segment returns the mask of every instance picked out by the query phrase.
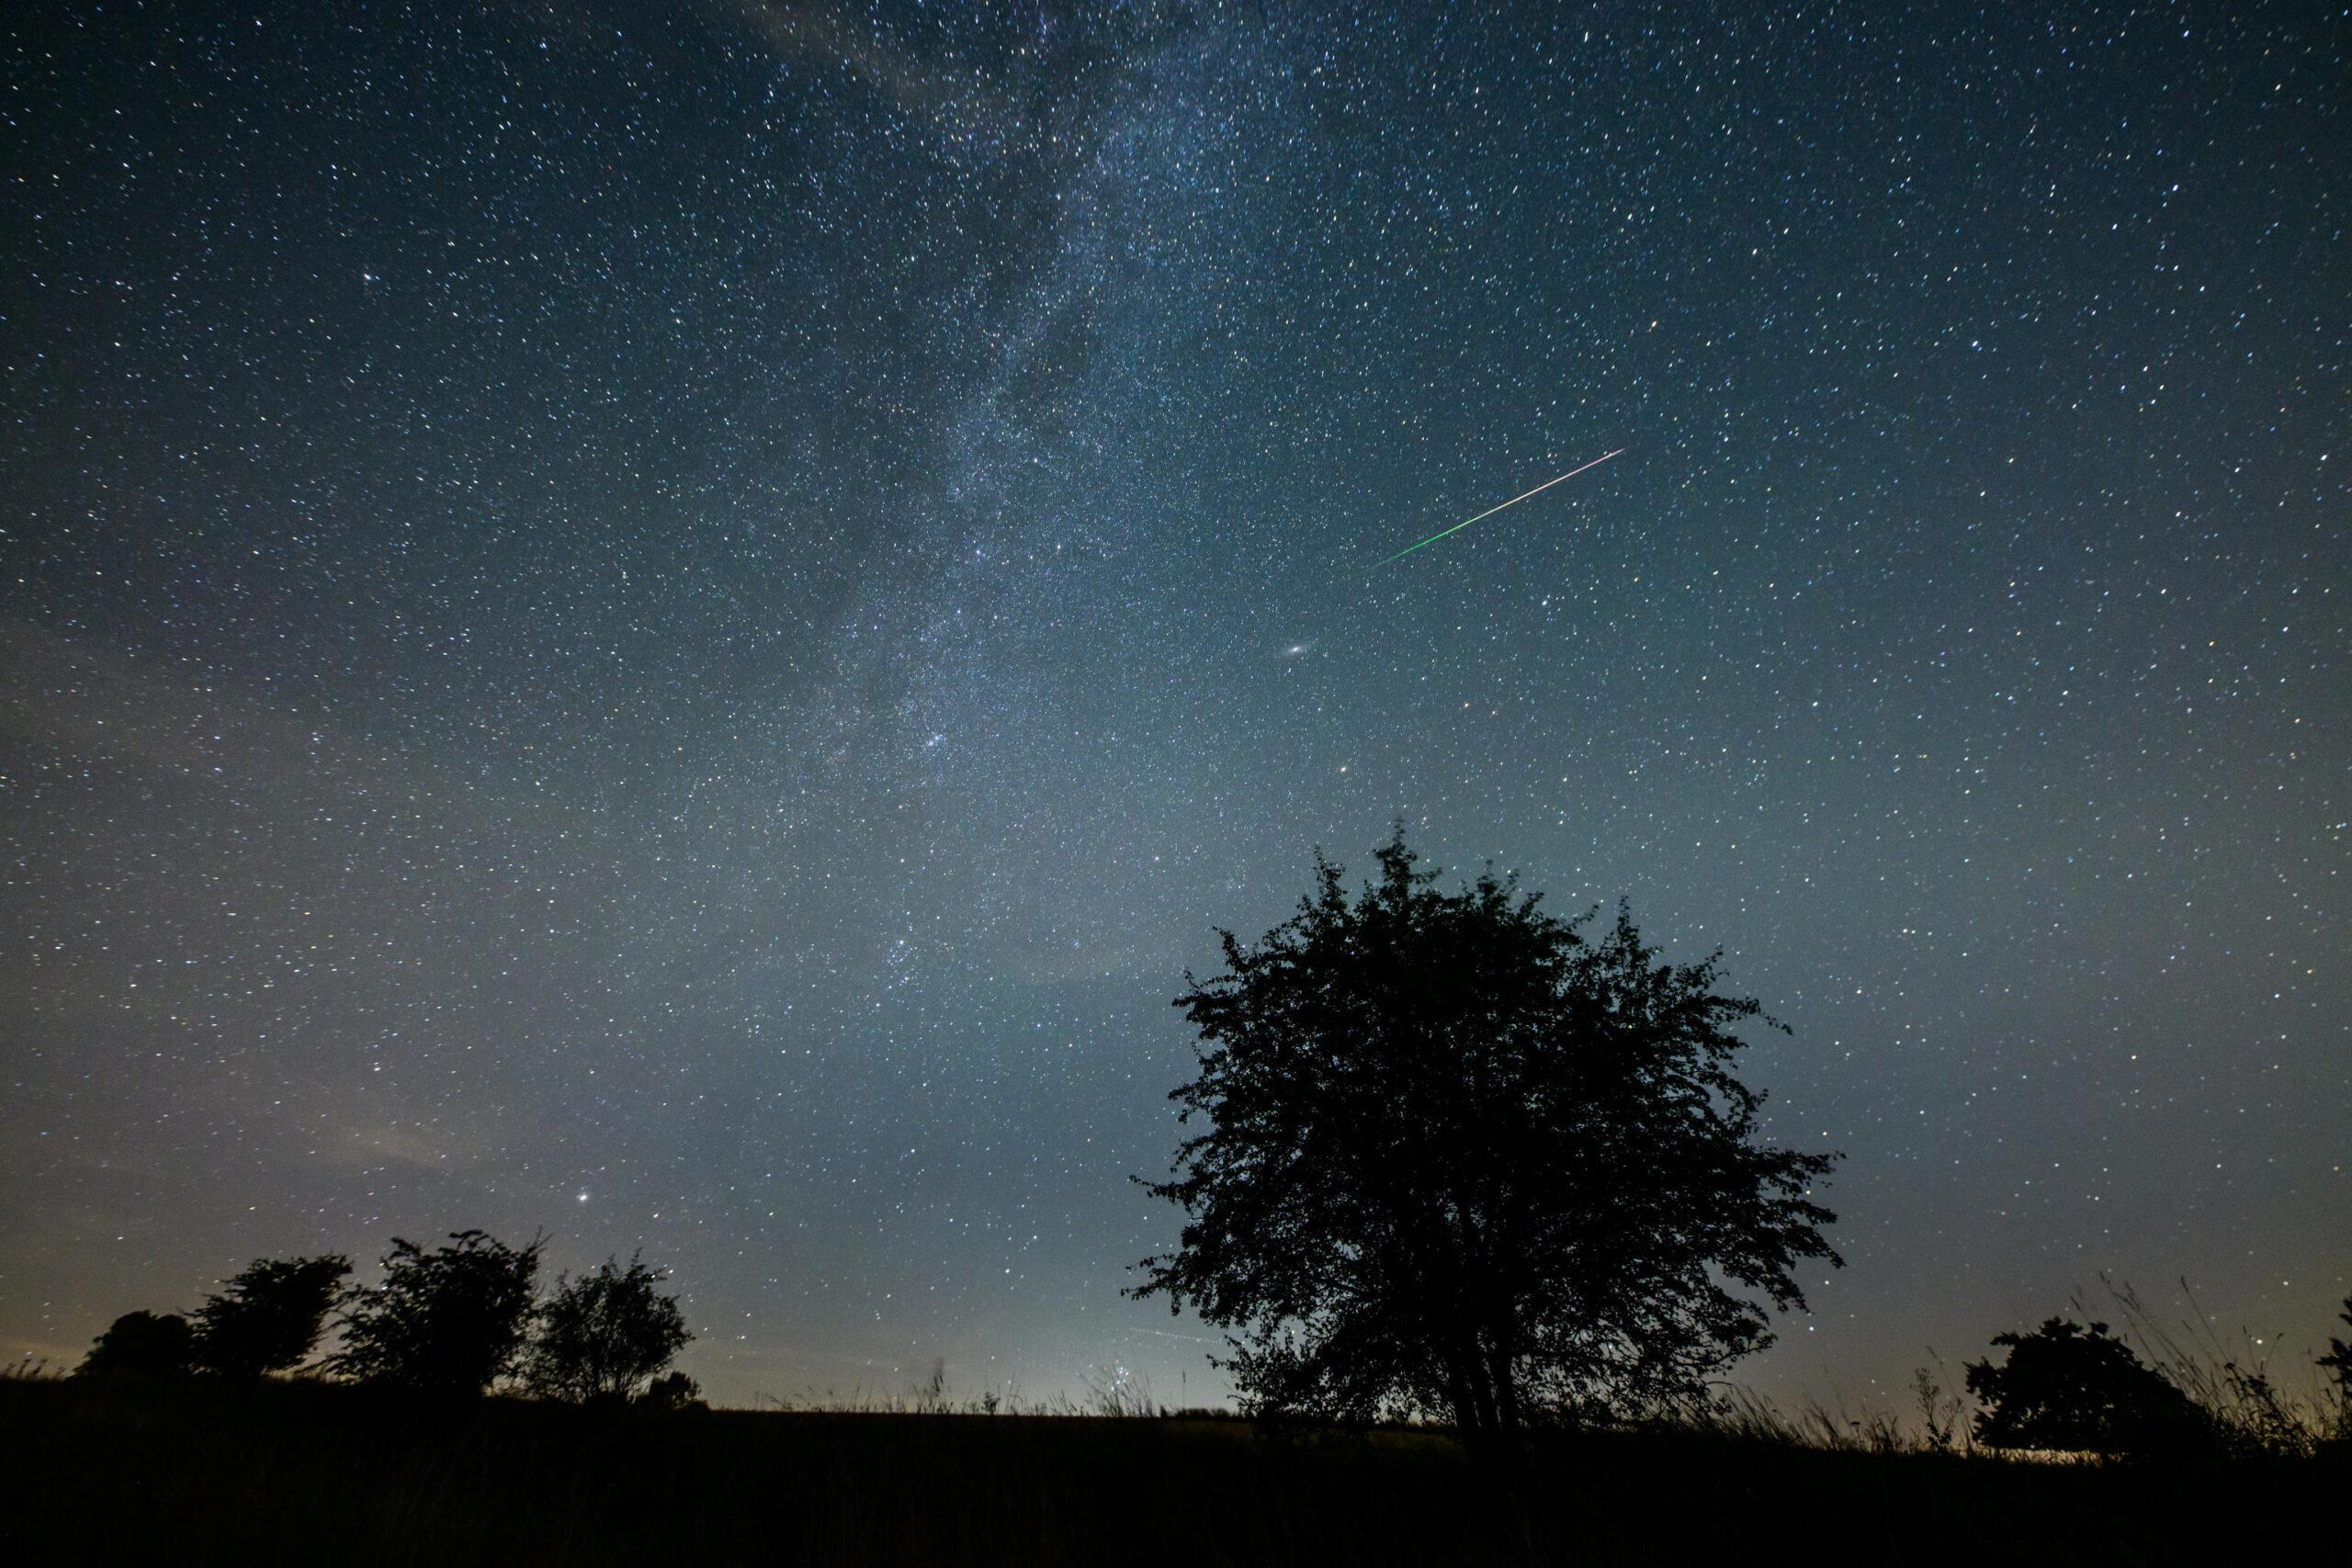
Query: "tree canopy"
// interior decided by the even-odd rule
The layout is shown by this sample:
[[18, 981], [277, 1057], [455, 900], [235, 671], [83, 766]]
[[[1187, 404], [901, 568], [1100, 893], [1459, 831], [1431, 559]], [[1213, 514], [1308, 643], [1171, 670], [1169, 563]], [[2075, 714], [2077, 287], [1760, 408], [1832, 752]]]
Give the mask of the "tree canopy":
[[534, 1288], [542, 1244], [537, 1240], [523, 1248], [512, 1248], [479, 1230], [466, 1230], [431, 1252], [395, 1236], [379, 1285], [346, 1292], [340, 1319], [344, 1346], [327, 1363], [332, 1371], [360, 1381], [437, 1394], [477, 1394], [514, 1369], [535, 1314]]
[[192, 1333], [187, 1318], [175, 1314], [159, 1314], [141, 1310], [122, 1314], [98, 1337], [74, 1372], [76, 1376], [151, 1378], [184, 1375], [191, 1370]]
[[348, 1258], [339, 1255], [284, 1259], [257, 1259], [226, 1283], [223, 1292], [209, 1296], [193, 1315], [193, 1356], [198, 1369], [227, 1377], [250, 1379], [298, 1366], [314, 1348], [341, 1282], [352, 1271]]
[[1595, 938], [1490, 872], [1456, 893], [1439, 892], [1399, 831], [1378, 853], [1379, 872], [1351, 902], [1339, 867], [1317, 856], [1316, 886], [1293, 918], [1251, 945], [1221, 931], [1226, 971], [1175, 999], [1203, 1038], [1199, 1077], [1170, 1096], [1206, 1130], [1181, 1144], [1168, 1181], [1146, 1185], [1187, 1213], [1178, 1251], [1145, 1260], [1137, 1296], [1159, 1295], [1229, 1332], [1236, 1384], [1252, 1409], [1350, 1417], [1423, 1416], [1450, 1419], [1474, 1438], [1544, 1419], [1655, 1411], [1694, 1398], [1724, 1366], [1769, 1342], [1766, 1309], [1803, 1307], [1793, 1267], [1805, 1258], [1838, 1261], [1820, 1232], [1835, 1217], [1809, 1196], [1835, 1156], [1772, 1146], [1758, 1127], [1762, 1099], [1731, 1074], [1736, 1026], [1760, 1015], [1757, 1001], [1718, 993], [1718, 963], [1662, 964], [1624, 909]]
[[579, 1278], [560, 1280], [557, 1291], [540, 1311], [539, 1325], [522, 1366], [525, 1387], [536, 1394], [582, 1403], [626, 1399], [665, 1367], [691, 1338], [677, 1303], [656, 1289], [665, 1275], [635, 1258], [624, 1269], [614, 1258]]

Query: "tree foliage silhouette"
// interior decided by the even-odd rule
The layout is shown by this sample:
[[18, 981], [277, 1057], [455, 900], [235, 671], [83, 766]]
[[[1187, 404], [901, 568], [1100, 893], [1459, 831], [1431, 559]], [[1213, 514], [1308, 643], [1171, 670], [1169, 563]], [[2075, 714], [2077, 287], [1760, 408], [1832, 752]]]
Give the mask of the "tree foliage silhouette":
[[379, 1285], [346, 1291], [339, 1320], [345, 1345], [327, 1363], [330, 1370], [362, 1382], [442, 1395], [478, 1394], [511, 1371], [523, 1349], [535, 1310], [534, 1287], [543, 1242], [514, 1249], [475, 1229], [452, 1234], [447, 1244], [428, 1253], [408, 1240], [394, 1237]]
[[93, 1347], [74, 1371], [76, 1376], [151, 1378], [183, 1375], [191, 1371], [192, 1330], [187, 1319], [178, 1314], [158, 1314], [141, 1310], [120, 1314], [93, 1343]]
[[300, 1364], [315, 1347], [342, 1280], [352, 1271], [348, 1258], [339, 1255], [284, 1259], [257, 1259], [226, 1283], [223, 1292], [208, 1297], [193, 1314], [194, 1359], [197, 1369], [222, 1376], [248, 1380]]
[[1759, 1014], [1757, 1001], [1717, 994], [1717, 964], [1661, 964], [1625, 911], [1596, 940], [1491, 873], [1453, 895], [1435, 891], [1400, 830], [1378, 853], [1379, 874], [1351, 904], [1336, 866], [1317, 856], [1317, 886], [1294, 918], [1250, 946], [1221, 931], [1226, 972], [1176, 999], [1204, 1039], [1199, 1077], [1170, 1096], [1208, 1130], [1182, 1143], [1169, 1181], [1146, 1185], [1187, 1211], [1179, 1251], [1145, 1260], [1137, 1296], [1159, 1294], [1228, 1331], [1236, 1384], [1251, 1409], [1352, 1418], [1427, 1415], [1452, 1419], [1474, 1442], [1541, 1420], [1657, 1410], [1694, 1398], [1724, 1365], [1769, 1342], [1767, 1315], [1748, 1290], [1781, 1310], [1804, 1305], [1792, 1268], [1802, 1258], [1838, 1260], [1820, 1235], [1834, 1216], [1807, 1195], [1836, 1156], [1770, 1147], [1756, 1124], [1761, 1099], [1731, 1075], [1736, 1025]]
[[691, 1338], [676, 1302], [656, 1291], [665, 1275], [635, 1258], [624, 1269], [613, 1258], [580, 1278], [560, 1280], [558, 1290], [540, 1312], [537, 1330], [523, 1364], [523, 1382], [534, 1394], [578, 1402], [625, 1400], [646, 1380], [662, 1371]]
[[2201, 1425], [2199, 1411], [2185, 1393], [2139, 1359], [2127, 1344], [2108, 1335], [2106, 1324], [2093, 1322], [2088, 1328], [2054, 1316], [2032, 1333], [1996, 1335], [1991, 1344], [2009, 1350], [2002, 1366], [1981, 1360], [1966, 1366], [1966, 1386], [1986, 1407], [1974, 1419], [1976, 1439], [1992, 1448], [2085, 1451], [2109, 1455], [2177, 1448], [2194, 1439]]

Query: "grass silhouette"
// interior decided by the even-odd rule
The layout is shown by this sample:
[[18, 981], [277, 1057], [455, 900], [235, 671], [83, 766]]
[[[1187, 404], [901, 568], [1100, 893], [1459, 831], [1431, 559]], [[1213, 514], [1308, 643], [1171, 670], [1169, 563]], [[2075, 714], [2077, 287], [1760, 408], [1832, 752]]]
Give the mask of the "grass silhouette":
[[[20, 1376], [0, 1381], [0, 1462], [16, 1488], [17, 1544], [51, 1537], [66, 1560], [475, 1564], [613, 1562], [875, 1564], [1598, 1563], [1678, 1561], [2167, 1562], [2213, 1559], [2250, 1517], [2316, 1517], [2347, 1474], [2335, 1461], [2212, 1460], [2194, 1482], [2157, 1465], [2033, 1465], [1938, 1451], [1820, 1415], [1813, 1426], [1751, 1416], [1700, 1429], [1552, 1434], [1536, 1441], [1514, 1475], [1478, 1471], [1442, 1431], [1271, 1427], [1207, 1416], [764, 1411], [610, 1414], [504, 1398], [435, 1404], [294, 1379], [241, 1387], [199, 1380], [143, 1385]], [[2199, 1519], [2184, 1499], [2227, 1495], [2231, 1505]]]

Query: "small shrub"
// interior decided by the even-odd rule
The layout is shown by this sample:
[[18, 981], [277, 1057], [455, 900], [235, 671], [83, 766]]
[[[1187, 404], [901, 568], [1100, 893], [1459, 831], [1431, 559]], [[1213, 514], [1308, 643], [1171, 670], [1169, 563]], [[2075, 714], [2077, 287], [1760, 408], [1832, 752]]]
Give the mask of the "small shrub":
[[652, 1380], [632, 1401], [634, 1407], [650, 1412], [668, 1413], [707, 1409], [697, 1382], [683, 1371], [672, 1371]]
[[142, 1310], [119, 1315], [96, 1339], [76, 1371], [76, 1376], [154, 1378], [186, 1375], [191, 1369], [193, 1337], [189, 1322], [178, 1314], [158, 1315]]
[[2055, 1316], [2030, 1335], [2001, 1334], [1991, 1342], [2010, 1351], [2004, 1365], [1974, 1362], [1966, 1368], [1966, 1387], [1987, 1405], [1975, 1420], [1975, 1437], [1989, 1448], [2088, 1451], [2105, 1456], [2179, 1448], [2194, 1440], [2206, 1426], [2196, 1407], [2181, 1391], [2138, 1359], [2128, 1345], [2109, 1336], [2105, 1323], [2083, 1325]]
[[1932, 1452], [1946, 1453], [1952, 1451], [1963, 1405], [1958, 1397], [1946, 1394], [1933, 1371], [1925, 1366], [1915, 1369], [1913, 1385], [1915, 1401], [1922, 1416], [1926, 1448]]

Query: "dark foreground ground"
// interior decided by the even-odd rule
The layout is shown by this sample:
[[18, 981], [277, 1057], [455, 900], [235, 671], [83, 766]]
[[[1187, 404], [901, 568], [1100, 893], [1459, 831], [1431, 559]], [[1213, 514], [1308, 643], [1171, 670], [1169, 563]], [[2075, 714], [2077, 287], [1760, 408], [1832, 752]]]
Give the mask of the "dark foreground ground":
[[13, 1561], [27, 1562], [558, 1564], [561, 1563], [1216, 1564], [1717, 1562], [1731, 1563], [2020, 1562], [2138, 1563], [2245, 1561], [2298, 1538], [2341, 1551], [2352, 1467], [2322, 1461], [2178, 1469], [2052, 1465], [1815, 1449], [1705, 1436], [1592, 1435], [1543, 1444], [1515, 1484], [1489, 1481], [1441, 1436], [1402, 1433], [1276, 1436], [1220, 1420], [730, 1412], [603, 1416], [500, 1400], [457, 1410], [422, 1409], [331, 1387], [107, 1389], [62, 1382], [0, 1382], [0, 1483]]

